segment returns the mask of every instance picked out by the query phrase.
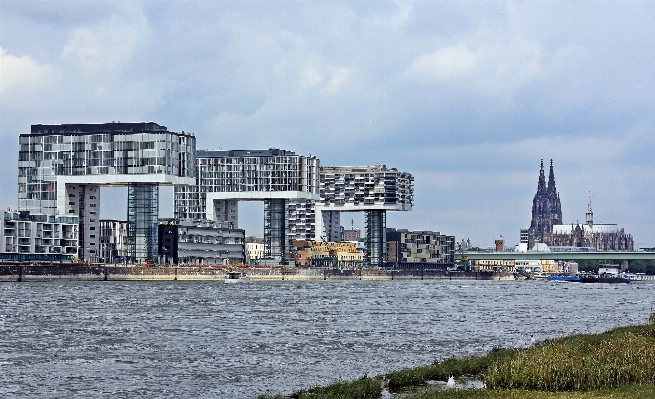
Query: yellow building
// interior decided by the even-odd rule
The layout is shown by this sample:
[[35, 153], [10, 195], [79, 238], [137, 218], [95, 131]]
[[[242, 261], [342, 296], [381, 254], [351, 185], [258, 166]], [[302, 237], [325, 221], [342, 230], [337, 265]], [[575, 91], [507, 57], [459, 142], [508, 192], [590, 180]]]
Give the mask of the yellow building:
[[541, 260], [542, 271], [546, 273], [554, 273], [558, 272], [557, 267], [557, 265], [554, 260]]
[[474, 271], [486, 271], [491, 272], [495, 271], [510, 272], [514, 272], [514, 260], [476, 260], [474, 264]]
[[319, 242], [311, 240], [293, 240], [291, 243], [291, 256], [295, 261], [297, 266], [301, 266], [305, 267], [310, 266], [329, 266], [343, 268], [352, 268], [361, 267], [363, 263], [363, 251], [356, 248], [356, 244], [351, 242]]

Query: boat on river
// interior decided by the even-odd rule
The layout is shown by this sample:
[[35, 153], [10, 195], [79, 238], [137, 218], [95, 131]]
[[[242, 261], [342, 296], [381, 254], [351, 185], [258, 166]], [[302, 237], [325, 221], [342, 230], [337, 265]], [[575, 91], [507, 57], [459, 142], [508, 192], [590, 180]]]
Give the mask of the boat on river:
[[581, 282], [581, 278], [579, 276], [575, 275], [552, 275], [554, 276], [550, 276], [546, 279], [549, 281], [560, 282]]
[[225, 279], [225, 283], [242, 283], [246, 282], [246, 283], [250, 281], [250, 278], [245, 272], [241, 271], [229, 271]]
[[589, 274], [585, 274], [580, 276], [580, 282], [585, 283], [607, 283], [611, 284], [624, 283], [630, 283], [632, 279], [616, 275], [605, 275]]

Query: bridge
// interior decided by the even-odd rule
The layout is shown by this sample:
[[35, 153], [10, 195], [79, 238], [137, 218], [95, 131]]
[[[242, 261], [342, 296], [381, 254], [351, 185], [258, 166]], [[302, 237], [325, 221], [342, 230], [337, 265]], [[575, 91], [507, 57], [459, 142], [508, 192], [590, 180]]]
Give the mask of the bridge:
[[575, 251], [563, 251], [541, 252], [534, 251], [522, 252], [508, 252], [472, 252], [456, 253], [454, 258], [458, 261], [465, 260], [562, 260], [570, 261], [585, 260], [655, 260], [655, 252], [630, 252], [608, 251], [595, 251], [591, 252]]

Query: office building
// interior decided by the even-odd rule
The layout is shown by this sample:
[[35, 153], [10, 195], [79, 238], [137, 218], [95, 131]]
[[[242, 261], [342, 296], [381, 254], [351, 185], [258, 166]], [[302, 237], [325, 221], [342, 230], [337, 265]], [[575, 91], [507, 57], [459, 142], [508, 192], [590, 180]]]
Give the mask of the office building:
[[32, 125], [30, 133], [19, 135], [18, 185], [18, 200], [19, 210], [52, 215], [79, 217], [79, 257], [87, 261], [99, 260], [100, 212], [100, 186], [128, 186], [128, 229], [127, 244], [130, 261], [143, 262], [157, 257], [158, 186], [162, 184], [173, 185], [195, 184], [195, 137], [188, 133], [169, 132], [166, 127], [153, 122], [125, 123], [114, 122], [97, 124], [82, 124]]
[[3, 218], [0, 222], [0, 259], [19, 262], [33, 261], [50, 262], [72, 262], [77, 255], [78, 247], [78, 225], [79, 221], [76, 216], [57, 216], [45, 214], [37, 214], [26, 211], [8, 211], [4, 212]]
[[215, 265], [243, 264], [245, 260], [245, 234], [244, 230], [234, 228], [233, 224], [229, 222], [202, 220], [161, 219], [159, 225], [159, 250], [160, 262], [166, 264]]
[[[411, 211], [413, 204], [413, 176], [406, 172], [401, 172], [394, 168], [389, 169], [384, 165], [361, 167], [321, 167], [320, 178], [320, 200], [313, 203], [313, 212], [306, 211], [307, 218], [311, 218], [315, 225], [314, 240], [332, 242], [342, 240], [340, 218], [342, 212], [365, 212], [366, 233], [365, 238], [365, 264], [370, 267], [381, 267], [385, 265], [386, 239], [386, 211]], [[308, 223], [299, 216], [296, 223]], [[290, 222], [290, 229], [294, 228]]]
[[230, 222], [238, 227], [238, 201], [264, 201], [264, 239], [265, 257], [279, 264], [285, 264], [289, 258], [289, 218], [288, 205], [290, 200], [319, 200], [319, 160], [314, 156], [302, 156], [290, 151], [278, 149], [266, 150], [196, 151], [196, 182], [192, 186], [175, 186], [174, 203], [175, 217], [181, 219], [204, 219]]
[[443, 235], [438, 232], [426, 231], [411, 231], [404, 229], [398, 229], [386, 228], [387, 248], [386, 259], [388, 266], [398, 269], [446, 269], [454, 266], [455, 256], [455, 237], [451, 236]]

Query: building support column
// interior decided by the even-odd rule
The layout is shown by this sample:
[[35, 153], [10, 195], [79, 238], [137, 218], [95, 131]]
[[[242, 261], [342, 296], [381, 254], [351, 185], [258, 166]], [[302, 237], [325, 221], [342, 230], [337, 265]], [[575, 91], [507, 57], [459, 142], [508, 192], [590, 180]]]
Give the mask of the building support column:
[[365, 242], [366, 246], [365, 251], [365, 264], [369, 267], [383, 267], [386, 260], [386, 210], [371, 210], [365, 211], [366, 231], [366, 235]]
[[289, 258], [289, 246], [287, 242], [288, 232], [287, 199], [268, 199], [264, 201], [264, 254], [265, 258], [273, 259], [281, 264], [285, 264]]
[[159, 196], [159, 186], [156, 184], [133, 183], [128, 185], [128, 231], [127, 235], [128, 249], [128, 254], [131, 261], [137, 263], [143, 263], [149, 260], [156, 261], [158, 252], [158, 218]]

